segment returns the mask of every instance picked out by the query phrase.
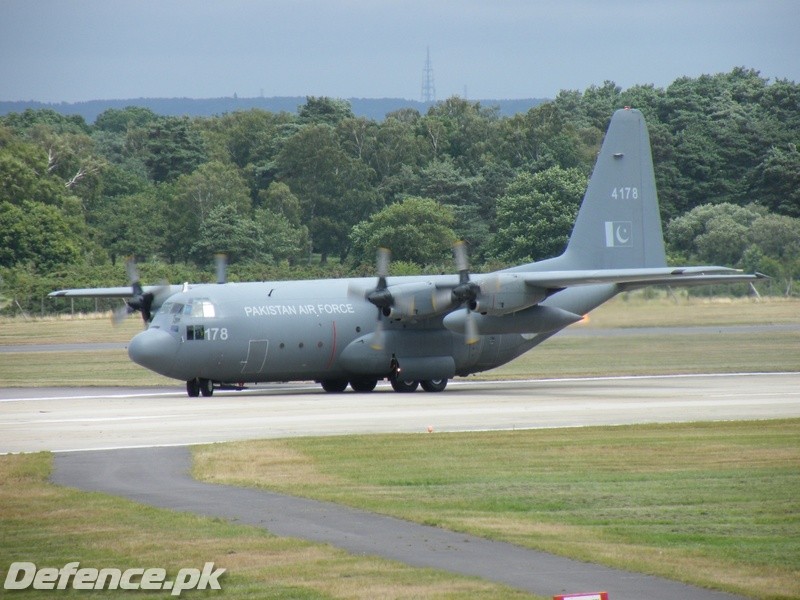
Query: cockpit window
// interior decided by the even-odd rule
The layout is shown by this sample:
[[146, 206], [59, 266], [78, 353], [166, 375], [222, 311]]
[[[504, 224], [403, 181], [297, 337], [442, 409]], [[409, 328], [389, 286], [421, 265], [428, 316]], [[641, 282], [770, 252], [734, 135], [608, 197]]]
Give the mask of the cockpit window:
[[194, 299], [187, 302], [185, 306], [183, 306], [183, 315], [190, 316], [196, 318], [212, 318], [216, 317], [216, 311], [215, 306], [209, 299]]
[[183, 312], [184, 304], [176, 302], [165, 302], [161, 307], [158, 314], [171, 315], [179, 315]]

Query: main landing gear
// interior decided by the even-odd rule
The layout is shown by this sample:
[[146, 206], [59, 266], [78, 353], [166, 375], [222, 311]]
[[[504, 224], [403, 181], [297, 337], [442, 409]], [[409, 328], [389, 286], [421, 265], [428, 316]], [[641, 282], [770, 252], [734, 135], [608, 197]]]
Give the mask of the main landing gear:
[[[323, 380], [319, 382], [324, 391], [331, 393], [343, 393], [349, 384], [354, 392], [363, 393], [373, 392], [377, 384], [377, 379], [361, 378], [348, 381], [343, 379], [339, 379]], [[447, 378], [420, 381], [416, 380], [402, 380], [392, 376], [389, 380], [394, 391], [401, 393], [410, 393], [414, 392], [421, 386], [424, 391], [429, 392], [442, 392], [446, 387], [448, 382]]]
[[209, 397], [213, 395], [214, 388], [211, 380], [203, 378], [195, 378], [187, 381], [186, 384], [187, 393], [189, 397], [197, 397], [201, 395], [204, 397]]

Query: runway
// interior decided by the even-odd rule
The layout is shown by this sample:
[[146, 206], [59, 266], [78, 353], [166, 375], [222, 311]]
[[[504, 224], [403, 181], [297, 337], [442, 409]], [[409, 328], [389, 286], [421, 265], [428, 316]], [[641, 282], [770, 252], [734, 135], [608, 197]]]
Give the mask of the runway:
[[393, 432], [440, 432], [485, 429], [516, 429], [645, 423], [783, 418], [800, 417], [800, 373], [588, 378], [494, 382], [469, 380], [452, 382], [444, 393], [396, 394], [386, 385], [369, 394], [326, 394], [314, 383], [263, 386], [249, 391], [216, 392], [211, 398], [188, 398], [180, 385], [170, 389], [92, 388], [23, 388], [0, 390], [0, 452], [70, 451], [184, 445], [237, 440], [303, 436]]
[[545, 596], [601, 585], [616, 600], [685, 598], [695, 600], [718, 600], [732, 596], [667, 580], [575, 561], [500, 543], [329, 504], [261, 491], [200, 483], [189, 478], [189, 450], [180, 446], [222, 441], [294, 436], [413, 431], [422, 434], [468, 430], [573, 427], [635, 423], [763, 419], [800, 417], [800, 373], [643, 376], [493, 382], [456, 380], [442, 393], [398, 394], [383, 386], [371, 394], [325, 394], [314, 384], [269, 385], [242, 392], [216, 392], [212, 398], [188, 398], [182, 389], [76, 388], [26, 388], [0, 391], [0, 452], [56, 451], [54, 482], [65, 485], [124, 496], [148, 504], [253, 524], [277, 534], [325, 542], [354, 552], [373, 554], [412, 564], [482, 577]]

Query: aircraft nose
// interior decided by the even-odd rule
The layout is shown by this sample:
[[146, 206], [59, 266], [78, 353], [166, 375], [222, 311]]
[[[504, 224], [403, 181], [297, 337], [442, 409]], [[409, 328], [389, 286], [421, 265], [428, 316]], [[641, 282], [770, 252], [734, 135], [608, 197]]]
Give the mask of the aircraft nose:
[[168, 372], [172, 364], [180, 342], [167, 332], [160, 329], [151, 328], [136, 335], [130, 342], [128, 346], [128, 353], [131, 360], [140, 365], [161, 374], [169, 376]]

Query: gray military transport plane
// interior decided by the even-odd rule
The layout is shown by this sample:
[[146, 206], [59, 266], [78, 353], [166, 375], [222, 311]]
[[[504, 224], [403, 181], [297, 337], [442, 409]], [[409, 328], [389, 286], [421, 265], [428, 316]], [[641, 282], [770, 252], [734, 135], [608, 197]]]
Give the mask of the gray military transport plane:
[[463, 245], [455, 247], [458, 275], [387, 277], [388, 254], [379, 252], [377, 278], [175, 285], [142, 287], [133, 269], [132, 287], [61, 290], [49, 294], [54, 297], [125, 297], [127, 312], [141, 311], [148, 328], [134, 337], [127, 348], [132, 361], [165, 376], [185, 381], [189, 396], [210, 396], [216, 387], [240, 387], [247, 383], [304, 380], [318, 381], [327, 392], [343, 392], [348, 384], [357, 392], [371, 392], [379, 380], [388, 379], [397, 392], [413, 392], [420, 386], [430, 393], [444, 390], [449, 379], [495, 368], [528, 351], [622, 291], [658, 284], [680, 286], [753, 281], [764, 276], [717, 266], [667, 267], [648, 133], [641, 112], [627, 108], [614, 113], [565, 253], [558, 257], [487, 274], [470, 276]]

